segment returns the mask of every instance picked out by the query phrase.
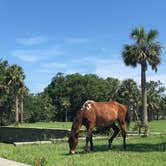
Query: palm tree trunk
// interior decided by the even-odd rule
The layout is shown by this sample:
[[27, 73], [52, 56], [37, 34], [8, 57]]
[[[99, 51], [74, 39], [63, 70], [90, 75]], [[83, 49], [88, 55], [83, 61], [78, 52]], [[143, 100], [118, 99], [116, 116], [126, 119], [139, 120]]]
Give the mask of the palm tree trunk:
[[159, 111], [157, 109], [157, 120], [159, 120]]
[[67, 116], [67, 107], [65, 110], [65, 121], [66, 123], [68, 119]]
[[147, 98], [146, 83], [146, 66], [147, 65], [143, 64], [141, 66], [141, 82], [142, 96], [142, 119], [141, 126], [143, 127], [147, 127], [148, 125], [147, 109]]
[[2, 120], [3, 114], [3, 108], [2, 110], [0, 106], [0, 126], [4, 125], [3, 124], [3, 118]]
[[23, 111], [24, 113], [23, 108], [24, 110], [23, 105], [23, 96], [21, 96], [21, 123], [23, 123]]
[[16, 93], [15, 105], [16, 103], [16, 117], [15, 118], [16, 122], [19, 122], [19, 118], [18, 107], [18, 95]]

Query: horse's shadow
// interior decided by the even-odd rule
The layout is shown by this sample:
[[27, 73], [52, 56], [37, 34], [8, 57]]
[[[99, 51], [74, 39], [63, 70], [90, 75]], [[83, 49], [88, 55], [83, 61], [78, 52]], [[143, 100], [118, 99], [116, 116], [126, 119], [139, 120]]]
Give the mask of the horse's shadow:
[[153, 144], [141, 143], [136, 143], [130, 144], [132, 143], [125, 145], [127, 146], [126, 149], [125, 148], [124, 150], [122, 145], [113, 145], [112, 149], [109, 149], [107, 145], [96, 145], [94, 149], [94, 152], [109, 151], [107, 150], [112, 151], [121, 151], [136, 152], [166, 152], [166, 142], [162, 142], [162, 143]]
[[[122, 145], [113, 145], [112, 149], [110, 149], [109, 150], [108, 145], [94, 145], [94, 150], [92, 151], [86, 152], [85, 153], [84, 148], [82, 145], [81, 149], [83, 150], [79, 150], [76, 154], [82, 154], [95, 153], [108, 151], [112, 152], [111, 151], [117, 152], [115, 151], [119, 152], [120, 151], [124, 152], [122, 151], [131, 152], [166, 152], [166, 142], [161, 142], [163, 143], [151, 144], [143, 143], [139, 143], [127, 144], [127, 148], [125, 149], [124, 150]], [[63, 154], [66, 155], [70, 155], [68, 154]]]

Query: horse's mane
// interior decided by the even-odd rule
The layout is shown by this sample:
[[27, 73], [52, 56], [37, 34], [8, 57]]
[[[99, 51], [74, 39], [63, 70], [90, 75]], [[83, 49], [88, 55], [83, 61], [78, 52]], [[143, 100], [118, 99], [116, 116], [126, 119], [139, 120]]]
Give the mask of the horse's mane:
[[74, 119], [73, 124], [83, 123], [82, 122], [82, 118], [83, 112], [82, 111], [78, 111], [75, 118]]
[[78, 111], [75, 118], [74, 119], [72, 126], [72, 130], [71, 128], [72, 132], [77, 133], [79, 132], [80, 128], [82, 125], [82, 118], [83, 112], [82, 111]]

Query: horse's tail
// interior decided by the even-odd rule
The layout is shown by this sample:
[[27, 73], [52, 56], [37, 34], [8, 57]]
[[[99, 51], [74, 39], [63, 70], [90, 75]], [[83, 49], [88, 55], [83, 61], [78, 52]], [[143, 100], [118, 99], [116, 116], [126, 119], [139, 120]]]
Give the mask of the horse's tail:
[[130, 119], [130, 115], [128, 111], [127, 111], [125, 116], [125, 120], [127, 128], [129, 128], [131, 117]]
[[[128, 111], [127, 112], [127, 107], [125, 105], [121, 104], [119, 104], [120, 109], [125, 113], [125, 117], [126, 127], [129, 128], [130, 122], [130, 115]], [[124, 114], [123, 113], [123, 115], [124, 115]]]

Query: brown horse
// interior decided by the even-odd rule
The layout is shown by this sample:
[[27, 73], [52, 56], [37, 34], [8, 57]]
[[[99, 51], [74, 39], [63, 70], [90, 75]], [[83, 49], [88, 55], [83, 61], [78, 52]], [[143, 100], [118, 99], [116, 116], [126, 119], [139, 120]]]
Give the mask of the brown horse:
[[[78, 137], [81, 126], [83, 125], [85, 126], [87, 130], [86, 143], [85, 150], [89, 151], [88, 145], [90, 141], [90, 150], [93, 150], [92, 132], [95, 127], [101, 128], [104, 127], [108, 127], [112, 128], [114, 132], [110, 139], [109, 140], [109, 148], [113, 147], [112, 146], [113, 139], [116, 137], [121, 128], [123, 140], [123, 144], [124, 150], [126, 147], [126, 134], [125, 127], [126, 121], [128, 125], [130, 121], [130, 117], [125, 106], [119, 103], [114, 101], [106, 102], [98, 102], [87, 100], [83, 105], [81, 109], [82, 110], [78, 112], [76, 117], [73, 122], [69, 136], [69, 140], [68, 141], [70, 150], [69, 154], [74, 154], [75, 152], [76, 147], [78, 143]], [[116, 119], [118, 121], [120, 128], [120, 129], [115, 125], [115, 124]]]

